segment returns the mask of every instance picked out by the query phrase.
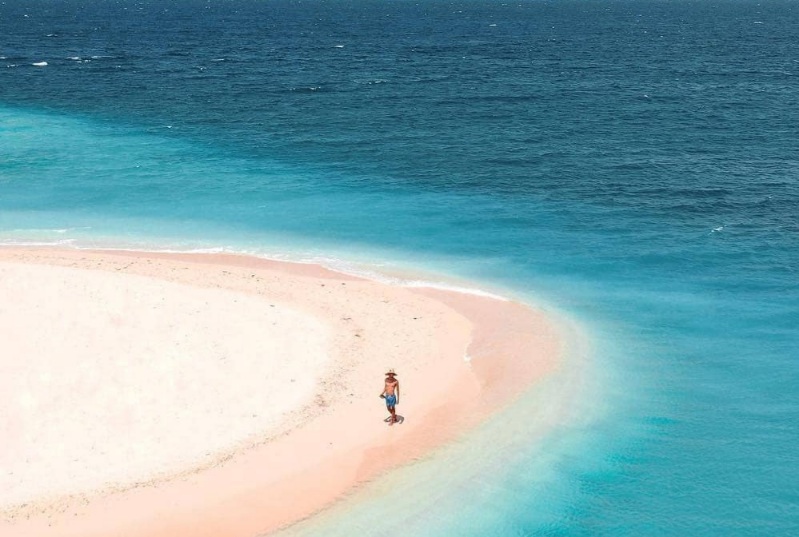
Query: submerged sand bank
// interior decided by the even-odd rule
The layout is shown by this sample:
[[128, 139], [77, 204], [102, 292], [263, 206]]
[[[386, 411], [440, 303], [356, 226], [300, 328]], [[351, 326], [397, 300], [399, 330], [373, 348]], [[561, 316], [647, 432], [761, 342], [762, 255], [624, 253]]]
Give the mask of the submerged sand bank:
[[[273, 530], [316, 512], [354, 487], [461, 434], [554, 367], [561, 347], [552, 324], [540, 313], [514, 302], [432, 289], [391, 286], [333, 272], [318, 266], [284, 263], [239, 256], [0, 248], [0, 326], [13, 327], [14, 338], [0, 345], [3, 371], [0, 432], [12, 441], [0, 449], [0, 532], [4, 535], [252, 535]], [[389, 428], [378, 396], [386, 368], [397, 369], [403, 390], [398, 410], [406, 422]]]

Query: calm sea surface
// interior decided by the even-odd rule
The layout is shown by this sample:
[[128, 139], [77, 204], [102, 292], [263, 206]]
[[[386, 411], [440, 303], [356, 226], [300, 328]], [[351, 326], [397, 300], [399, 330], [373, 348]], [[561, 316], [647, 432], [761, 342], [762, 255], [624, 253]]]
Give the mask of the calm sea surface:
[[459, 285], [464, 280], [542, 305], [579, 325], [588, 338], [558, 374], [465, 440], [368, 488], [323, 517], [291, 530], [306, 535], [371, 535], [388, 531], [406, 536], [799, 535], [799, 3], [785, 0], [673, 1], [614, 0], [494, 2], [482, 1], [202, 1], [8, 0], [0, 5], [0, 243], [227, 250], [324, 262], [351, 270], [379, 271]]

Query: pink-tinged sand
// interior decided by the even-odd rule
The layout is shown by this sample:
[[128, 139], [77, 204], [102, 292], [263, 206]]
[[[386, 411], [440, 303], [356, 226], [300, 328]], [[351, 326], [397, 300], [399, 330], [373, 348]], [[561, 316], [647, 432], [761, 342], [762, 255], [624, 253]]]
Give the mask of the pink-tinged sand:
[[[18, 451], [0, 448], [0, 487], [13, 482], [26, 501], [0, 504], [0, 536], [253, 536], [283, 527], [324, 509], [360, 485], [465, 433], [556, 366], [562, 347], [555, 327], [542, 313], [515, 302], [428, 288], [403, 288], [345, 275], [314, 265], [285, 263], [242, 256], [0, 248], [0, 268], [27, 286], [30, 294], [0, 283], [0, 319], [10, 325], [15, 310], [30, 318], [15, 319], [14, 343], [0, 342], [0, 367], [37, 380], [31, 384], [38, 411], [28, 413], [23, 421], [0, 406], [0, 430]], [[396, 368], [403, 389], [398, 410], [405, 422], [389, 427], [383, 420], [387, 414], [378, 396], [386, 368]], [[13, 471], [28, 464], [19, 449], [35, 450], [54, 478], [40, 475], [33, 485], [14, 482]], [[84, 453], [84, 471], [66, 459], [84, 447], [86, 435], [119, 440], [104, 445], [102, 456]], [[81, 362], [88, 371], [94, 362], [103, 372], [96, 387], [70, 371], [69, 364]], [[186, 449], [178, 442], [153, 442], [147, 431], [181, 429]], [[237, 359], [236, 366], [207, 365], [220, 354], [207, 351], [208, 344]], [[145, 398], [147, 414], [116, 419]], [[86, 342], [116, 355], [112, 365], [99, 352], [85, 353]], [[229, 413], [259, 416], [228, 427]], [[30, 443], [49, 428], [50, 441], [67, 447]], [[137, 392], [125, 406], [114, 398], [126, 390]], [[92, 411], [85, 403], [99, 398], [110, 408]], [[55, 331], [65, 344], [53, 346], [42, 340]], [[192, 386], [171, 393], [189, 375]], [[202, 371], [191, 371], [194, 359], [208, 366]], [[136, 362], [146, 358], [149, 363], [165, 364], [162, 370]], [[139, 380], [132, 382], [116, 368], [125, 368]], [[193, 445], [207, 437], [208, 452]], [[192, 429], [215, 432], [191, 437]], [[70, 323], [76, 332], [65, 331], [59, 323]], [[65, 468], [80, 478], [65, 480]], [[14, 386], [0, 385], [23, 398]]]

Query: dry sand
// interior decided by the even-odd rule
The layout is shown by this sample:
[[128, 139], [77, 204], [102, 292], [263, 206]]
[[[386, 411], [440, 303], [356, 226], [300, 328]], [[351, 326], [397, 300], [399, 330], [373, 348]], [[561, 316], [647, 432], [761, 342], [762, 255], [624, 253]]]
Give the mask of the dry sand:
[[[557, 366], [561, 346], [556, 329], [544, 315], [515, 302], [427, 288], [402, 288], [336, 273], [315, 265], [292, 264], [239, 256], [0, 248], [0, 325], [5, 333], [0, 350], [0, 533], [5, 536], [249, 536], [274, 530], [321, 510], [356, 487], [459, 436]], [[385, 370], [396, 368], [402, 391], [398, 411], [406, 420], [390, 428], [379, 395]]]

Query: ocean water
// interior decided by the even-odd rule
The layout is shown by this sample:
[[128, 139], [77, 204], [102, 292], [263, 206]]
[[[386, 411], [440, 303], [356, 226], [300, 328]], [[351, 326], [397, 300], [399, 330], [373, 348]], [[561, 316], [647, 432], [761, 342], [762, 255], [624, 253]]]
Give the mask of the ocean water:
[[271, 257], [320, 261], [341, 269], [483, 289], [540, 304], [574, 331], [572, 351], [558, 372], [472, 435], [365, 488], [329, 512], [287, 531], [303, 535], [511, 536], [634, 535], [799, 535], [799, 73], [799, 7], [792, 1], [533, 0], [520, 2], [456, 1], [211, 1], [11, 0], [0, 5], [0, 243], [247, 252]]

